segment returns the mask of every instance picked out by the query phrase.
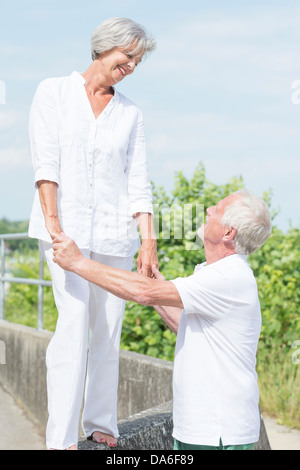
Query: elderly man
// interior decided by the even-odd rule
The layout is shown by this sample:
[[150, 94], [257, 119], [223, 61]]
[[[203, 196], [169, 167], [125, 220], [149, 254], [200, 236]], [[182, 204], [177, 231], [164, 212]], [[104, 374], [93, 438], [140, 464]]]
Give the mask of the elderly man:
[[61, 234], [54, 241], [54, 261], [66, 270], [72, 271], [119, 297], [145, 305], [152, 305], [168, 325], [177, 335], [173, 379], [174, 408], [173, 412], [174, 428], [173, 435], [175, 439], [174, 450], [234, 450], [251, 449], [259, 438], [260, 420], [258, 403], [259, 395], [255, 368], [257, 344], [259, 339], [261, 324], [261, 314], [256, 282], [246, 257], [261, 246], [271, 234], [271, 218], [267, 207], [263, 200], [244, 189], [224, 198], [215, 206], [207, 209], [207, 220], [199, 232], [203, 238], [206, 262], [196, 268], [193, 275], [167, 282], [154, 266], [155, 279], [147, 278], [139, 274], [112, 268], [85, 258], [73, 241]]

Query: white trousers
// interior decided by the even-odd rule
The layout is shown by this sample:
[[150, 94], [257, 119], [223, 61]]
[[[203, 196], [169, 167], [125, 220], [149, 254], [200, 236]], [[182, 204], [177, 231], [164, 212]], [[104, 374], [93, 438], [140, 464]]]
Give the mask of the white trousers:
[[[119, 366], [119, 348], [125, 302], [77, 275], [63, 270], [53, 260], [52, 244], [40, 241], [40, 248], [49, 267], [52, 279], [53, 292], [58, 314], [56, 330], [49, 344], [46, 355], [47, 375], [48, 410], [49, 416], [46, 434], [46, 445], [48, 449], [65, 449], [78, 442], [79, 423], [83, 397], [85, 395], [82, 423], [83, 431], [87, 437], [97, 430], [118, 437], [117, 416], [117, 397]], [[82, 249], [84, 256], [110, 266], [128, 270], [132, 270], [133, 256], [125, 258], [95, 254]]]

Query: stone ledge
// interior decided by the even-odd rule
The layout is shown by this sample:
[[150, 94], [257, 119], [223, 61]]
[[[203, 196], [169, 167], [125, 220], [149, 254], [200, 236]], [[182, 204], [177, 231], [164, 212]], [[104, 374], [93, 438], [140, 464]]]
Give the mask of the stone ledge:
[[[141, 412], [134, 415], [126, 419], [119, 421], [118, 426], [120, 435], [117, 447], [111, 448], [113, 450], [171, 450], [173, 446], [172, 429], [173, 431], [172, 408], [172, 401]], [[79, 443], [79, 450], [106, 450], [110, 449], [107, 445], [96, 443], [90, 440], [81, 440]]]
[[[90, 440], [81, 440], [79, 443], [79, 450], [112, 450], [116, 451], [133, 450], [173, 450], [173, 441], [172, 433], [173, 429], [172, 408], [173, 401], [168, 402], [136, 414], [126, 419], [119, 421], [118, 425], [120, 435], [117, 447], [110, 448], [106, 445], [96, 443]], [[254, 450], [271, 450], [268, 438], [262, 417], [261, 418], [260, 440], [256, 444]]]

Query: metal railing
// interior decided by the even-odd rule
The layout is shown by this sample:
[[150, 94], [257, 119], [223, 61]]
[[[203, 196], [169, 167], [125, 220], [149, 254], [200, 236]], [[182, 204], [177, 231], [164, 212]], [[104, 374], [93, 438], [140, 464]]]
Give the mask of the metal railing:
[[53, 282], [44, 280], [44, 260], [40, 252], [39, 257], [39, 279], [24, 278], [20, 278], [8, 276], [5, 275], [6, 271], [5, 266], [6, 244], [6, 240], [14, 240], [29, 239], [28, 234], [26, 233], [15, 233], [13, 234], [0, 234], [1, 250], [1, 261], [0, 284], [0, 320], [5, 320], [5, 283], [18, 283], [23, 284], [34, 285], [38, 286], [38, 309], [37, 328], [42, 331], [43, 327], [43, 319], [44, 287], [51, 287]]

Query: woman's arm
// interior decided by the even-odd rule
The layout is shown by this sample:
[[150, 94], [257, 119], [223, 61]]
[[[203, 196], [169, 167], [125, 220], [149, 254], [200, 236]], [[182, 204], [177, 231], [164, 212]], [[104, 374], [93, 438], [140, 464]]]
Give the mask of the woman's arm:
[[133, 126], [130, 136], [127, 154], [127, 162], [126, 173], [128, 180], [128, 194], [131, 214], [136, 220], [142, 239], [142, 243], [137, 260], [137, 268], [138, 272], [152, 278], [152, 272], [151, 267], [154, 263], [158, 267], [158, 261], [156, 252], [157, 248], [156, 236], [154, 231], [152, 197], [151, 185], [148, 172], [143, 119], [142, 113], [138, 109], [136, 121]]
[[155, 265], [158, 269], [159, 265], [157, 254], [157, 241], [154, 229], [153, 218], [152, 214], [148, 213], [137, 213], [135, 217], [141, 236], [142, 242], [137, 260], [137, 272], [145, 275], [149, 277], [153, 277], [152, 266]]
[[57, 189], [58, 185], [54, 182], [45, 180], [41, 180], [37, 182], [41, 206], [45, 220], [45, 224], [48, 231], [52, 239], [53, 239], [62, 232], [62, 230], [58, 216], [57, 205]]

